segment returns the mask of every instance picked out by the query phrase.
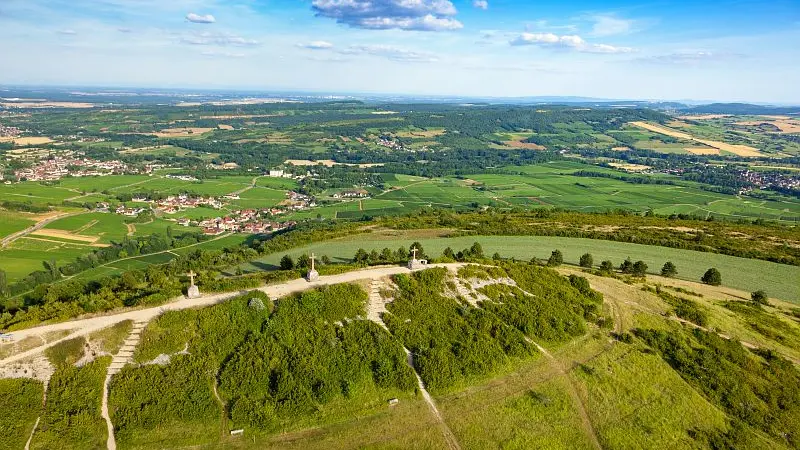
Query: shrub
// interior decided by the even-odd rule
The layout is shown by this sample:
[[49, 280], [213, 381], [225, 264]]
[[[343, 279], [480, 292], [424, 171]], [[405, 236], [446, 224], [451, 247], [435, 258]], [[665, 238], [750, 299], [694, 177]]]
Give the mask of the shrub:
[[762, 305], [767, 305], [768, 303], [768, 297], [765, 291], [763, 290], [757, 290], [759, 291], [752, 292], [751, 295], [751, 299], [754, 303]]
[[599, 268], [601, 272], [607, 273], [609, 274], [614, 272], [614, 268], [613, 263], [609, 260], [604, 260], [606, 261], [602, 261]]
[[663, 266], [661, 270], [661, 276], [666, 277], [674, 277], [676, 276], [678, 272], [676, 267], [672, 262], [668, 261]]
[[280, 266], [281, 270], [290, 270], [294, 269], [295, 265], [294, 260], [289, 255], [285, 255], [281, 258], [280, 262]]
[[632, 265], [631, 272], [632, 276], [640, 277], [644, 277], [646, 276], [647, 268], [648, 268], [647, 264], [640, 260], [636, 262]]
[[581, 267], [590, 268], [593, 266], [593, 256], [589, 253], [585, 253], [580, 257], [579, 264]]
[[563, 255], [560, 250], [554, 250], [548, 260], [547, 265], [551, 267], [554, 267], [559, 266], [564, 263], [563, 262]]
[[721, 285], [721, 273], [715, 268], [709, 268], [704, 274], [701, 279], [702, 282], [709, 285], [716, 286]]

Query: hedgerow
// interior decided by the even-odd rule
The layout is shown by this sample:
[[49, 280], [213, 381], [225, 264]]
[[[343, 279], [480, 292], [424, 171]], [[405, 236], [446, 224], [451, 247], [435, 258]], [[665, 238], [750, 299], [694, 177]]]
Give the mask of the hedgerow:
[[0, 379], [0, 405], [3, 405], [3, 411], [0, 415], [0, 430], [2, 430], [1, 442], [3, 448], [9, 448], [20, 449], [24, 447], [35, 423], [37, 417], [40, 413], [44, 390], [42, 383], [31, 379]]

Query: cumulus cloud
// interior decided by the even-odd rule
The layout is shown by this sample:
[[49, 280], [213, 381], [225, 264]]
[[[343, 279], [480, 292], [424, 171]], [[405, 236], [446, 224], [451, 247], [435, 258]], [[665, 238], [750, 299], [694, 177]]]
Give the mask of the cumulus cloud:
[[338, 52], [345, 55], [369, 55], [381, 57], [394, 61], [401, 62], [434, 62], [438, 60], [434, 55], [426, 52], [418, 52], [387, 45], [354, 45]]
[[182, 37], [181, 42], [185, 44], [203, 46], [235, 46], [242, 47], [255, 46], [260, 44], [258, 41], [244, 38], [243, 37], [229, 34], [213, 33], [203, 32]]
[[464, 25], [453, 17], [458, 13], [451, 0], [313, 0], [312, 7], [317, 16], [334, 19], [339, 23], [358, 28], [379, 30], [392, 29], [428, 31], [443, 31], [461, 29]]
[[186, 15], [186, 20], [193, 23], [204, 24], [211, 24], [217, 22], [214, 16], [210, 14], [201, 15], [191, 12]]
[[627, 47], [620, 47], [604, 44], [597, 44], [589, 43], [579, 36], [575, 35], [557, 35], [553, 33], [530, 33], [526, 32], [521, 34], [509, 42], [513, 46], [523, 46], [530, 45], [548, 48], [552, 48], [569, 50], [587, 53], [604, 53], [608, 54], [619, 53], [630, 53], [634, 49]]
[[631, 32], [633, 27], [634, 21], [630, 20], [622, 19], [613, 16], [605, 15], [595, 15], [590, 18], [594, 23], [590, 35], [597, 37], [601, 37], [624, 34]]
[[325, 50], [333, 48], [335, 46], [331, 43], [326, 41], [313, 41], [308, 43], [302, 44], [297, 44], [298, 47], [304, 48], [312, 50]]
[[473, 7], [484, 10], [487, 10], [489, 6], [487, 0], [473, 0], [473, 4], [472, 2]]

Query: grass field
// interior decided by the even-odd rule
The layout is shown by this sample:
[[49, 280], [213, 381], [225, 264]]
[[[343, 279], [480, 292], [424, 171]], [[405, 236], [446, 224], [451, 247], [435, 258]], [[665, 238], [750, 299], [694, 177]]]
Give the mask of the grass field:
[[25, 214], [16, 212], [12, 212], [0, 210], [0, 237], [4, 237], [24, 229], [36, 223], [36, 221], [32, 219], [30, 214]]
[[[448, 238], [404, 238], [390, 239], [378, 236], [359, 235], [355, 238], [324, 242], [286, 252], [295, 257], [312, 251], [319, 255], [327, 255], [335, 261], [349, 261], [359, 248], [380, 250], [385, 247], [395, 250], [400, 246], [408, 246], [415, 241], [420, 241], [428, 255], [439, 256], [444, 248], [449, 246], [456, 251], [469, 247], [475, 241], [479, 242], [488, 256], [497, 251], [504, 257], [528, 260], [534, 257], [547, 260], [552, 250], [557, 249], [562, 251], [566, 263], [577, 264], [581, 255], [588, 252], [593, 255], [595, 263], [608, 259], [618, 266], [626, 257], [647, 262], [649, 273], [658, 273], [665, 261], [671, 261], [678, 267], [678, 278], [699, 281], [704, 272], [711, 267], [716, 267], [722, 274], [723, 285], [749, 292], [761, 289], [766, 290], [771, 296], [800, 304], [800, 267], [785, 265], [759, 260], [739, 258], [725, 255], [610, 241], [572, 238], [527, 236], [488, 236]], [[260, 260], [242, 265], [244, 271], [261, 270], [266, 267], [276, 267], [283, 253], [270, 255]]]

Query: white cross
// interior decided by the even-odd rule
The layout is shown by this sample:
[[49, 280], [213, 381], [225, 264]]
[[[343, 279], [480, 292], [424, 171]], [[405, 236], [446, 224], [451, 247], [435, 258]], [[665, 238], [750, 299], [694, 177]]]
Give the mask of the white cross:
[[413, 246], [411, 250], [412, 252], [412, 256], [413, 254], [412, 259], [415, 260], [416, 260], [416, 255], [417, 249], [414, 247]]
[[191, 269], [187, 274], [190, 278], [192, 287], [194, 284], [194, 276], [196, 276], [196, 272], [195, 274]]
[[311, 265], [311, 271], [314, 271], [315, 264], [315, 258], [316, 258], [314, 253], [312, 253], [310, 257]]

